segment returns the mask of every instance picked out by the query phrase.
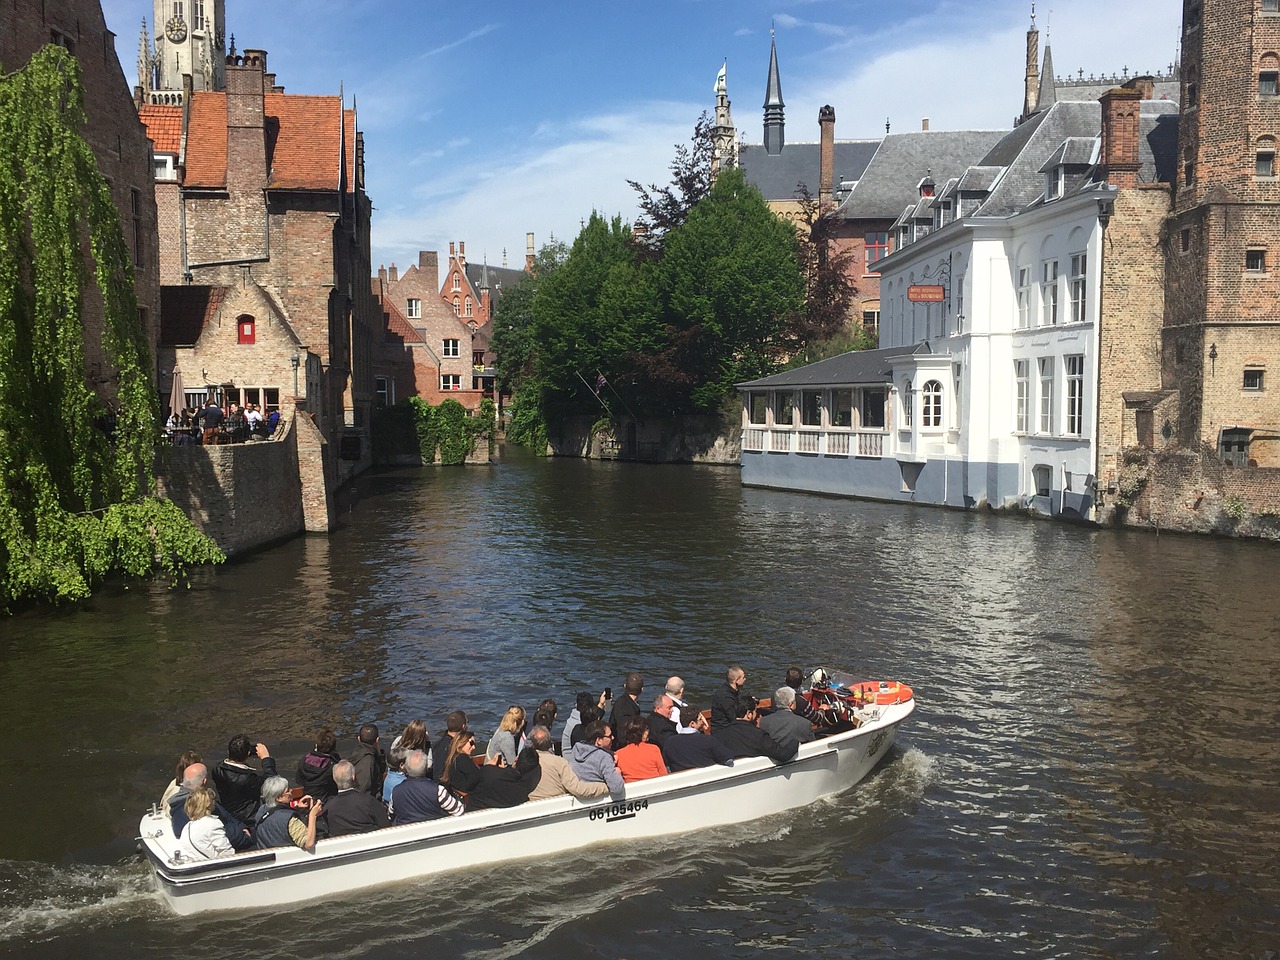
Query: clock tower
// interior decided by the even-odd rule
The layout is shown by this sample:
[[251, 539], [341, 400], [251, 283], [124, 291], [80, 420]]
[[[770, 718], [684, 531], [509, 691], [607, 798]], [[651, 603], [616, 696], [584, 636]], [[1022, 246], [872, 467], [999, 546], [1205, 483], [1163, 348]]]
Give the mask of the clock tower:
[[225, 85], [226, 30], [225, 25], [225, 0], [153, 0], [155, 42], [153, 51], [147, 50], [144, 27], [143, 51], [139, 63], [139, 83], [147, 92], [152, 102], [157, 102], [153, 94], [180, 94], [183, 89], [183, 76], [191, 75], [193, 90], [223, 90]]

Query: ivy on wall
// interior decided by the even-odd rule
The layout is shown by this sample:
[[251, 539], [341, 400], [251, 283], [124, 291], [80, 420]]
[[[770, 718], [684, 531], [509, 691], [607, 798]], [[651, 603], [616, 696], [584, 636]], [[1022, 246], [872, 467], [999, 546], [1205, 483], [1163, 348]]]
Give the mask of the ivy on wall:
[[[81, 131], [86, 121], [78, 65], [64, 50], [50, 45], [36, 54], [25, 68], [0, 79], [0, 608], [20, 599], [71, 600], [87, 597], [96, 581], [113, 574], [143, 575], [158, 568], [179, 579], [190, 565], [223, 560], [221, 552], [170, 502], [155, 498], [151, 465], [158, 431], [157, 400], [148, 376], [151, 360], [136, 302], [132, 264], [109, 188]], [[110, 409], [89, 385], [84, 351], [86, 299], [100, 303], [104, 321], [101, 337], [106, 365], [115, 376], [116, 405]]]
[[455, 400], [447, 399], [434, 407], [418, 397], [411, 397], [408, 403], [414, 414], [414, 424], [422, 460], [426, 463], [438, 462], [444, 465], [463, 464], [481, 440], [486, 440], [489, 454], [493, 452], [495, 440], [496, 408], [492, 400], [483, 399], [476, 416], [468, 416], [465, 408]]

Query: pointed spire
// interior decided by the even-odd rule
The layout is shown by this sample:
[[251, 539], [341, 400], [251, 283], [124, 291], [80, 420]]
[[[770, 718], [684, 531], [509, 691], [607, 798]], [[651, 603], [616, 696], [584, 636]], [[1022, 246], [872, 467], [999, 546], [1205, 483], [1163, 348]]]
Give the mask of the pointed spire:
[[766, 94], [764, 105], [764, 135], [766, 154], [777, 155], [782, 152], [785, 140], [784, 131], [784, 104], [782, 96], [776, 49], [776, 38], [771, 24], [771, 52]]
[[1036, 26], [1035, 3], [1031, 3], [1031, 22], [1026, 37], [1026, 66], [1024, 96], [1024, 105], [1020, 120], [1025, 119], [1037, 111], [1038, 91], [1040, 85], [1039, 66], [1039, 32]]
[[141, 23], [140, 42], [137, 65], [138, 75], [138, 85], [145, 91], [151, 90], [152, 86], [151, 69], [152, 57], [146, 19], [144, 16]]
[[1040, 73], [1038, 94], [1036, 106], [1037, 111], [1045, 110], [1056, 103], [1056, 82], [1052, 63], [1051, 48], [1046, 42], [1042, 66]]

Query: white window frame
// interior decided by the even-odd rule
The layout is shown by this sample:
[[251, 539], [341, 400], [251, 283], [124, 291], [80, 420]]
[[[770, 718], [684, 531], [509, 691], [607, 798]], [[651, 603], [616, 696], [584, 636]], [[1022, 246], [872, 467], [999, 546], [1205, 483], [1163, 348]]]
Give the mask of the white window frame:
[[1018, 314], [1017, 323], [1018, 329], [1028, 329], [1031, 325], [1030, 317], [1031, 306], [1032, 275], [1030, 266], [1022, 266], [1018, 268], [1017, 283], [1017, 296]]
[[943, 425], [943, 387], [941, 381], [937, 379], [930, 379], [923, 384], [922, 391], [922, 406], [921, 429], [941, 429]]
[[1041, 326], [1053, 326], [1059, 323], [1059, 297], [1058, 290], [1059, 264], [1057, 259], [1042, 261], [1041, 298]]
[[407, 302], [406, 306], [408, 319], [420, 319], [422, 315], [420, 298], [407, 298]]
[[1081, 323], [1087, 321], [1087, 252], [1071, 254], [1069, 286], [1071, 323]]
[[460, 341], [455, 338], [444, 338], [442, 342], [442, 356], [446, 358], [456, 358], [460, 357]]
[[441, 391], [461, 390], [461, 374], [441, 374]]
[[1084, 432], [1084, 356], [1080, 354], [1064, 356], [1066, 387], [1066, 434], [1072, 436], [1082, 436]]
[[1038, 433], [1044, 435], [1054, 435], [1055, 358], [1051, 356], [1038, 358], [1039, 395], [1038, 412]]
[[1025, 359], [1018, 359], [1014, 361], [1016, 390], [1015, 395], [1015, 432], [1022, 434], [1030, 433], [1030, 394], [1029, 361]]

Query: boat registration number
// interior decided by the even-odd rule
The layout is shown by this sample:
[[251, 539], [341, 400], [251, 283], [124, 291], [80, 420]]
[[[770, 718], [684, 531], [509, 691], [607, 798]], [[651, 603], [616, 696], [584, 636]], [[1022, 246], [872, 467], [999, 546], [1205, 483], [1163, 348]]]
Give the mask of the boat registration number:
[[608, 822], [634, 818], [639, 811], [648, 809], [648, 799], [619, 803], [593, 808], [589, 812], [589, 821], [601, 820]]

